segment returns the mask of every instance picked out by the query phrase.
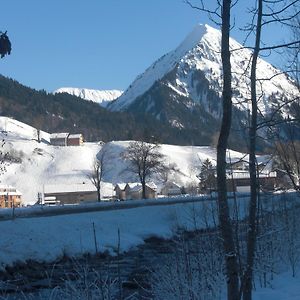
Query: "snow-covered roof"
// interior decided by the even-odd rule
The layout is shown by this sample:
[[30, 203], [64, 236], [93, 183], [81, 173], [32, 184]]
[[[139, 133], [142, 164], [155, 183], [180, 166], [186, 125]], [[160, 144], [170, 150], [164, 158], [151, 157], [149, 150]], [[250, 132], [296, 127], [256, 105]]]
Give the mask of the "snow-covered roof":
[[141, 183], [135, 182], [131, 183], [127, 183], [126, 186], [127, 186], [131, 189], [132, 189], [137, 186], [141, 186]]
[[157, 185], [153, 182], [148, 182], [150, 183], [146, 183], [146, 187], [147, 186], [153, 189], [154, 190], [156, 190], [157, 189]]
[[126, 186], [126, 183], [119, 183], [117, 184], [116, 184], [115, 188], [117, 188], [117, 186], [120, 190], [124, 190]]
[[45, 194], [60, 193], [66, 193], [91, 192], [95, 192], [96, 190], [95, 186], [91, 184], [84, 184], [80, 183], [82, 184], [60, 184], [46, 185], [44, 186], [44, 190]]
[[[227, 174], [227, 178], [229, 179], [233, 178], [234, 179], [239, 179], [250, 178], [250, 173], [247, 171], [237, 171], [233, 170], [233, 172], [228, 171]], [[259, 178], [267, 178], [269, 177], [273, 178], [277, 177], [277, 173], [275, 172], [270, 172], [268, 173], [259, 173]]]
[[176, 183], [172, 181], [168, 181], [164, 186], [171, 188], [181, 188], [181, 186]]
[[132, 192], [138, 192], [142, 190], [142, 185], [141, 184], [137, 184], [137, 185], [131, 187], [130, 190]]
[[[96, 192], [96, 189], [94, 185], [90, 183], [76, 183], [72, 184], [49, 184], [44, 186], [44, 193], [47, 194], [51, 194], [70, 193], [79, 193]], [[104, 197], [112, 197], [116, 194], [113, 190], [113, 185], [109, 183], [103, 182], [101, 182], [101, 196]]]
[[81, 138], [82, 136], [81, 132], [80, 134], [70, 134], [68, 138], [70, 139], [75, 138]]
[[[128, 188], [129, 186], [130, 191], [133, 191], [137, 192], [141, 190], [142, 189], [142, 185], [143, 184], [135, 182], [137, 183], [127, 183]], [[151, 189], [156, 190], [157, 188], [156, 184], [152, 182], [148, 182], [150, 183], [146, 183], [146, 187], [147, 187]]]
[[69, 134], [70, 133], [53, 133], [51, 134], [50, 135], [50, 139], [64, 139], [68, 138]]
[[16, 195], [21, 196], [22, 194], [21, 192], [17, 190], [14, 186], [8, 185], [0, 185], [0, 195]]
[[16, 189], [14, 186], [10, 185], [0, 185], [0, 190], [5, 189]]
[[22, 196], [22, 193], [17, 190], [16, 191], [12, 191], [2, 192], [1, 190], [0, 195], [1, 196], [6, 196], [4, 195], [13, 196]]

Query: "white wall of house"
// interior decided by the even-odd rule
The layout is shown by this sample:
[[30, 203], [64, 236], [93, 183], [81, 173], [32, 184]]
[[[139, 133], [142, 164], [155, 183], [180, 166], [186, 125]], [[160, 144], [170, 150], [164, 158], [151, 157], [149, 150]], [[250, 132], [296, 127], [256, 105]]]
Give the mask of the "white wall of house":
[[237, 186], [236, 189], [237, 192], [242, 193], [250, 193], [250, 186]]

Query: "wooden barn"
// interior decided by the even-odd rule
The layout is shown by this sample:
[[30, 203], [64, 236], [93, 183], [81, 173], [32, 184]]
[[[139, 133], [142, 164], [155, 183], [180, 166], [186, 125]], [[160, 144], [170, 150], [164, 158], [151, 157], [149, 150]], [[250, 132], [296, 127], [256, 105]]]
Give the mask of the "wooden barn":
[[82, 134], [81, 133], [77, 134], [63, 133], [52, 133], [50, 136], [50, 144], [56, 146], [81, 146], [83, 143], [84, 139]]
[[44, 190], [44, 199], [50, 199], [54, 200], [58, 203], [63, 204], [75, 204], [85, 202], [97, 202], [97, 191], [94, 185], [90, 184], [56, 184], [54, 185], [45, 185]]
[[68, 139], [69, 133], [52, 133], [50, 136], [50, 144], [54, 146], [67, 146], [68, 144]]
[[83, 144], [84, 138], [83, 140], [83, 135], [81, 134], [70, 134], [68, 137], [67, 141], [67, 145], [70, 146], [81, 146]]

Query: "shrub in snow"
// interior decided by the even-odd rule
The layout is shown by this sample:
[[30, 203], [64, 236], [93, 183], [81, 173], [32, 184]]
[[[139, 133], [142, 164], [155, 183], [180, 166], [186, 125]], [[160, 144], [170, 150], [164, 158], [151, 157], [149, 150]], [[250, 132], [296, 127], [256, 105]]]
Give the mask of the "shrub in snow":
[[168, 256], [164, 264], [152, 272], [151, 281], [152, 291], [154, 299], [203, 299], [208, 300], [219, 299], [222, 291], [222, 287], [225, 279], [223, 271], [224, 267], [222, 255], [222, 250], [217, 232], [208, 232], [204, 233], [199, 233], [192, 239], [187, 240], [182, 233], [176, 240], [175, 247], [173, 253]]
[[[188, 238], [183, 234], [176, 239], [175, 247], [172, 254], [168, 255], [164, 263], [160, 263], [158, 268], [154, 268], [151, 274], [151, 283], [153, 299], [221, 299], [226, 283], [226, 277], [223, 258], [221, 240], [216, 226], [211, 228], [211, 219], [217, 220], [217, 211], [214, 206], [203, 205], [201, 211], [191, 210], [189, 222], [194, 223], [194, 229], [199, 232], [192, 238]], [[268, 196], [260, 198], [260, 208], [258, 222], [258, 234], [254, 270], [254, 288], [271, 286], [274, 275], [290, 269], [292, 277], [295, 277], [300, 266], [300, 217], [300, 200], [297, 194], [284, 194], [280, 196]], [[247, 215], [242, 215], [240, 203], [236, 203], [237, 207], [232, 209], [232, 220], [238, 247], [237, 251], [240, 274], [240, 280], [243, 280], [244, 268], [246, 259]], [[201, 232], [198, 228], [206, 228]]]

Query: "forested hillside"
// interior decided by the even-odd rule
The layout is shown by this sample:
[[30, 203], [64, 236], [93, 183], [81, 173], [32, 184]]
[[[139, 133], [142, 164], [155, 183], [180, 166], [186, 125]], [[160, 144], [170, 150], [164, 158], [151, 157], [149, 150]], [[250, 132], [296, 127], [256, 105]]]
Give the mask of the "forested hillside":
[[64, 93], [54, 95], [45, 91], [38, 91], [25, 86], [12, 79], [0, 76], [0, 114], [4, 116], [12, 117], [20, 121], [31, 125], [39, 129], [49, 132], [67, 131], [68, 132], [82, 132], [88, 141], [94, 141], [101, 140], [106, 141], [115, 140], [142, 139], [148, 141], [153, 139], [161, 142], [179, 144], [190, 144], [193, 142], [200, 145], [204, 145], [210, 142], [209, 136], [192, 130], [187, 131], [178, 129], [162, 123], [149, 116], [141, 115], [135, 115], [125, 112], [110, 112], [95, 103]]

